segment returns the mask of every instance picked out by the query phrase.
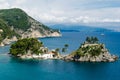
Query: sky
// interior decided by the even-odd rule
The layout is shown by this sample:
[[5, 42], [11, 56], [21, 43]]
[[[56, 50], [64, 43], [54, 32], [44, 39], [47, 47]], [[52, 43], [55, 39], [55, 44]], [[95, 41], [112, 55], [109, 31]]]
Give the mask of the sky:
[[88, 24], [105, 23], [120, 23], [120, 0], [0, 0], [0, 9], [16, 8], [20, 8], [24, 10], [26, 12], [31, 16], [39, 21], [40, 21], [47, 24], [77, 24], [75, 25], [82, 24]]

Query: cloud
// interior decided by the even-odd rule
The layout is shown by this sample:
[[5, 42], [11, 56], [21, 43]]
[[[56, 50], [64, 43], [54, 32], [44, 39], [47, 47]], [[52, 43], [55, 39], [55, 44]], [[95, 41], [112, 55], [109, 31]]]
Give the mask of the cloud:
[[120, 19], [104, 19], [99, 22], [120, 22]]
[[[51, 11], [44, 13], [40, 11], [39, 13], [38, 11], [33, 14], [38, 16], [35, 17], [39, 20], [43, 21], [45, 23], [71, 23], [75, 24], [88, 23], [96, 23], [101, 22], [99, 23], [108, 22], [120, 22], [120, 15], [119, 17], [120, 12], [120, 8], [104, 8], [106, 9], [101, 9], [89, 10], [85, 11], [87, 10], [84, 11], [84, 10], [77, 11], [79, 10], [73, 11], [66, 11], [68, 12], [64, 11]], [[115, 13], [113, 13], [113, 11], [118, 11]], [[32, 13], [31, 11], [30, 15]]]
[[26, 3], [27, 0], [15, 0], [15, 4], [19, 5], [22, 4]]
[[10, 8], [17, 7], [22, 9], [28, 13], [31, 16], [40, 21], [44, 23], [51, 23], [56, 24], [60, 23], [65, 24], [82, 24], [97, 23], [114, 22], [120, 22], [120, 1], [118, 0], [33, 0], [35, 1], [31, 0], [0, 0], [0, 8]]
[[5, 9], [10, 7], [9, 2], [8, 4], [7, 0], [0, 0], [0, 9]]

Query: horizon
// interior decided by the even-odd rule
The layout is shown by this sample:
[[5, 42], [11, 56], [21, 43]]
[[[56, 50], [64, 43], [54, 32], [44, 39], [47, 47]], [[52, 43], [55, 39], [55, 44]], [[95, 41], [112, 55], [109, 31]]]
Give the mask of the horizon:
[[[37, 20], [45, 24], [49, 24], [47, 25], [54, 24], [61, 24], [78, 25], [82, 25], [95, 27], [108, 28], [108, 29], [112, 27], [112, 29], [118, 30], [120, 25], [120, 15], [119, 17], [120, 11], [120, 1], [118, 0], [89, 0], [91, 1], [83, 0], [71, 0], [67, 1], [61, 0], [38, 0], [34, 1], [30, 0], [17, 0], [13, 1], [9, 0], [0, 0], [1, 6], [0, 4], [0, 9], [18, 8], [20, 8], [24, 10], [26, 12], [31, 16]], [[112, 12], [115, 11], [117, 12]], [[32, 3], [32, 7], [31, 5]]]

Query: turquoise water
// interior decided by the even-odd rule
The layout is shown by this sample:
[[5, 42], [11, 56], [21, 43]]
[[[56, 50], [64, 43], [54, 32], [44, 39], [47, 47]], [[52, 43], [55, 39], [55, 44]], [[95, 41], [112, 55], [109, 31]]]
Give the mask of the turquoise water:
[[[8, 55], [5, 53], [8, 53], [9, 49], [9, 46], [5, 46], [7, 47], [0, 47], [0, 80], [120, 80], [120, 62], [119, 60], [115, 62], [111, 63], [90, 63], [72, 62], [67, 62], [59, 60], [41, 60], [39, 61], [35, 60], [23, 61], [18, 59], [12, 58]], [[39, 39], [44, 42], [44, 45], [51, 49], [64, 47], [64, 44], [69, 44], [69, 47], [66, 53], [60, 53], [63, 54], [67, 54], [72, 51], [78, 48], [83, 41], [85, 40], [86, 36], [97, 36], [101, 42], [106, 44], [106, 46], [112, 54], [120, 55], [120, 46], [119, 48], [120, 42], [120, 33], [118, 32], [104, 32], [105, 35], [103, 36], [99, 35], [102, 33], [100, 32], [87, 32], [84, 31], [80, 32], [63, 32], [63, 36], [60, 38], [47, 38]]]

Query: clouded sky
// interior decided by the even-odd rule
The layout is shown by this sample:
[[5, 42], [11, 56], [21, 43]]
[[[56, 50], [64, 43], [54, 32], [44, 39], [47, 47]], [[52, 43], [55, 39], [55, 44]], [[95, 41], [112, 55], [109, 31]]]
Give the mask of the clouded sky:
[[73, 24], [90, 23], [96, 23], [101, 22], [99, 23], [110, 22], [120, 22], [120, 0], [0, 0], [0, 7], [1, 9], [6, 8], [13, 8], [15, 7], [23, 9], [25, 11], [31, 16], [40, 21], [44, 23], [55, 23], [53, 24], [60, 23], [69, 23]]

